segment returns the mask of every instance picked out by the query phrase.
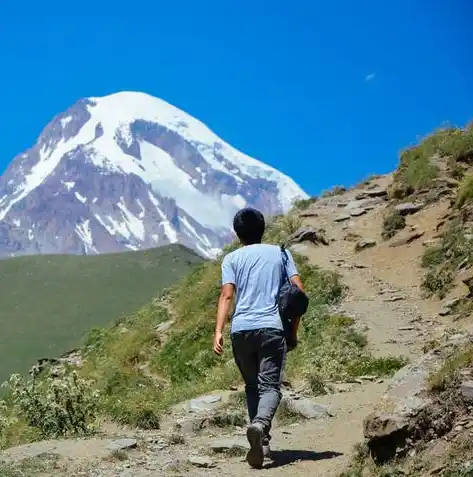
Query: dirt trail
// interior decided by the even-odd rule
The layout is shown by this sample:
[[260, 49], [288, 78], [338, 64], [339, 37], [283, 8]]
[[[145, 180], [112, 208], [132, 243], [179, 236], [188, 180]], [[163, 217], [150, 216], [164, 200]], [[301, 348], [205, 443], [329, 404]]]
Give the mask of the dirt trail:
[[[297, 251], [306, 254], [311, 262], [325, 268], [337, 270], [349, 289], [347, 297], [339, 307], [339, 311], [353, 317], [361, 328], [366, 328], [370, 345], [374, 353], [381, 356], [392, 354], [414, 358], [420, 354], [427, 339], [441, 324], [438, 318], [439, 302], [423, 300], [420, 295], [420, 271], [417, 263], [423, 249], [422, 241], [433, 237], [438, 219], [445, 211], [446, 205], [441, 203], [408, 218], [408, 225], [415, 225], [425, 233], [423, 237], [407, 245], [392, 247], [381, 239], [382, 220], [386, 205], [382, 200], [362, 215], [341, 221], [334, 220], [346, 209], [339, 204], [354, 202], [357, 190], [346, 194], [317, 202], [312, 209], [314, 215], [305, 219], [305, 225], [324, 228], [330, 241], [330, 246], [317, 246], [305, 243], [296, 245]], [[309, 476], [313, 477], [336, 476], [349, 461], [353, 448], [362, 438], [362, 421], [386, 390], [387, 382], [355, 384], [344, 392], [317, 398], [317, 402], [328, 405], [333, 416], [288, 427], [274, 429], [272, 445], [275, 460], [261, 472], [266, 476]], [[128, 476], [143, 477], [169, 475], [215, 476], [224, 474], [228, 477], [257, 475], [241, 457], [219, 458], [218, 454], [210, 457], [217, 467], [207, 469], [195, 467], [170, 469], [169, 464], [194, 452], [201, 456], [205, 455], [209, 437], [188, 437], [186, 445], [173, 446], [172, 455], [168, 452], [160, 456], [158, 450], [155, 456], [154, 470], [143, 465], [135, 465], [143, 460], [143, 454], [131, 454], [129, 463], [107, 467], [102, 464], [94, 470], [84, 471], [83, 476]], [[354, 242], [345, 239], [349, 233], [367, 239], [376, 241], [376, 245], [355, 254]], [[237, 436], [233, 434], [227, 438], [244, 440], [244, 435]], [[385, 186], [389, 178], [380, 180], [380, 186]]]

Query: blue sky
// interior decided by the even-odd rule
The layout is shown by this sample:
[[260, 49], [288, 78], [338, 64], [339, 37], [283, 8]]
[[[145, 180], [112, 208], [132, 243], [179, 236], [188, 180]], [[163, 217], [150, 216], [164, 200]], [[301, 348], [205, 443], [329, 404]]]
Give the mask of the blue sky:
[[81, 97], [104, 95], [121, 90], [140, 90], [162, 98], [202, 120], [222, 138], [244, 152], [278, 168], [293, 177], [308, 193], [316, 194], [334, 184], [353, 184], [373, 173], [385, 173], [397, 166], [399, 151], [446, 121], [462, 126], [473, 118], [473, 3], [469, 0], [399, 0], [393, 3], [379, 0], [285, 1], [241, 0], [237, 2], [202, 0], [119, 2], [34, 2], [29, 0], [18, 6], [3, 6], [0, 18], [0, 56], [2, 60], [0, 129], [1, 139], [0, 170], [4, 169], [14, 156], [32, 145], [46, 123]]

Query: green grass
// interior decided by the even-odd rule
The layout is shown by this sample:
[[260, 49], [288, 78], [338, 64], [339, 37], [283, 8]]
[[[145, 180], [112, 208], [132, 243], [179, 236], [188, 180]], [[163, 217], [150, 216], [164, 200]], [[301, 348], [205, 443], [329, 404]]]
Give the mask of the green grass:
[[459, 187], [456, 200], [455, 205], [459, 210], [465, 205], [471, 203], [473, 200], [473, 174], [465, 175]]
[[[213, 354], [212, 343], [220, 284], [220, 260], [201, 264], [175, 285], [166, 290], [161, 300], [156, 300], [117, 322], [111, 327], [96, 328], [89, 334], [84, 351], [85, 362], [79, 374], [93, 381], [100, 392], [99, 414], [118, 423], [146, 429], [154, 429], [159, 427], [161, 417], [171, 405], [217, 389], [226, 389], [242, 383], [241, 377], [234, 362], [227, 330], [223, 357]], [[298, 254], [293, 253], [310, 300], [309, 310], [302, 320], [299, 347], [291, 352], [287, 362], [286, 375], [288, 379], [305, 381], [317, 391], [324, 382], [334, 380], [348, 380], [361, 374], [390, 375], [404, 364], [404, 360], [394, 357], [379, 359], [372, 357], [368, 350], [366, 337], [355, 330], [354, 320], [344, 316], [330, 316], [328, 306], [339, 302], [346, 290], [338, 274], [320, 269]], [[267, 241], [284, 241], [298, 224], [296, 218], [290, 216], [277, 218], [268, 228]], [[176, 321], [165, 337], [156, 332], [156, 325], [172, 318]], [[220, 418], [220, 425], [233, 425], [241, 422], [237, 414]], [[19, 433], [14, 427], [8, 430], [15, 438]], [[238, 244], [232, 244], [226, 251], [236, 248]], [[241, 400], [239, 393], [234, 405]], [[23, 424], [22, 433], [26, 432]]]
[[395, 210], [388, 213], [384, 218], [382, 228], [383, 226], [382, 235], [383, 239], [387, 240], [395, 236], [398, 232], [406, 227], [406, 221], [405, 217]]
[[445, 361], [441, 368], [429, 377], [429, 389], [433, 391], [442, 391], [454, 380], [459, 370], [469, 367], [473, 364], [473, 346], [468, 345], [458, 350], [452, 357], [451, 357]]
[[462, 169], [459, 163], [471, 164], [473, 160], [473, 129], [471, 126], [464, 129], [454, 127], [439, 129], [425, 138], [421, 143], [402, 152], [399, 167], [394, 176], [394, 181], [390, 191], [393, 198], [404, 198], [421, 190], [430, 188], [439, 174], [439, 169], [433, 162], [434, 157], [447, 158], [448, 171], [451, 176], [457, 178], [462, 176]]
[[94, 327], [108, 325], [121, 316], [128, 315], [148, 302], [165, 288], [184, 276], [195, 265], [203, 260], [191, 251], [180, 246], [169, 246], [146, 251], [94, 256], [73, 256], [55, 255], [14, 258], [0, 261], [0, 288], [2, 292], [2, 305], [0, 315], [0, 382], [4, 381], [12, 372], [25, 372], [38, 358], [55, 357], [80, 345], [82, 337]]
[[429, 296], [437, 295], [441, 299], [445, 297], [449, 290], [453, 287], [455, 275], [461, 263], [473, 264], [473, 241], [466, 236], [461, 224], [456, 221], [442, 234], [440, 244], [427, 248], [424, 253], [421, 259], [421, 264], [426, 270], [421, 286], [425, 293]]

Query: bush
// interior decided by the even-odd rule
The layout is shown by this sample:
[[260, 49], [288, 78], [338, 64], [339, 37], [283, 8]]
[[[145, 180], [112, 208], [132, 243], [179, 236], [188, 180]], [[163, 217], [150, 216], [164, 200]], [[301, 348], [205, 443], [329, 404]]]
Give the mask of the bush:
[[473, 200], [473, 174], [467, 174], [463, 179], [459, 187], [456, 200], [455, 205], [458, 209], [462, 208], [465, 205]]
[[382, 237], [386, 240], [392, 238], [400, 230], [404, 229], [406, 226], [406, 221], [405, 217], [395, 210], [394, 210], [387, 215], [386, 215], [383, 221], [383, 226]]
[[317, 202], [318, 198], [316, 197], [310, 197], [307, 199], [302, 199], [294, 201], [293, 205], [293, 209], [299, 211], [307, 209], [309, 206]]
[[31, 378], [26, 378], [16, 374], [11, 376], [6, 386], [9, 390], [14, 407], [20, 417], [24, 418], [29, 426], [39, 431], [43, 438], [56, 438], [61, 436], [80, 435], [87, 435], [92, 432], [97, 410], [98, 398], [98, 392], [91, 387], [91, 383], [79, 377], [75, 371], [68, 373], [64, 371], [57, 375], [49, 371], [45, 378], [39, 379], [39, 367], [34, 367], [31, 371]]
[[346, 192], [347, 189], [343, 186], [338, 185], [329, 190], [323, 191], [321, 195], [325, 198], [330, 197], [341, 195]]
[[441, 300], [447, 295], [448, 291], [452, 288], [453, 284], [454, 277], [453, 273], [448, 266], [445, 266], [435, 270], [431, 270], [425, 275], [421, 284], [422, 289], [426, 292], [427, 296], [437, 295]]

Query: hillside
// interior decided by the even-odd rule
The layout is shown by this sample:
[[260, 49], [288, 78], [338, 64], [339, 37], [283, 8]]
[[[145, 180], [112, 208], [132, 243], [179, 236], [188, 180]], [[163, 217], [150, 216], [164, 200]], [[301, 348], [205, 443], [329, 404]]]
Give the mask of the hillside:
[[[399, 168], [392, 174], [374, 177], [350, 189], [337, 187], [319, 197], [297, 202], [289, 214], [273, 219], [264, 240], [271, 243], [289, 242], [312, 302], [302, 324], [300, 347], [289, 354], [282, 401], [273, 430], [272, 459], [266, 463], [264, 473], [269, 476], [418, 477], [471, 477], [473, 413], [473, 321], [471, 302], [473, 291], [473, 127], [438, 131], [402, 153]], [[5, 472], [21, 471], [23, 475], [70, 475], [73, 468], [79, 475], [99, 477], [123, 476], [152, 477], [159, 475], [254, 476], [243, 458], [247, 448], [243, 433], [246, 422], [240, 376], [234, 366], [228, 338], [223, 358], [216, 358], [211, 349], [219, 282], [219, 261], [204, 263], [163, 295], [111, 327], [92, 331], [80, 352], [76, 378], [67, 367], [53, 367], [34, 390], [35, 401], [21, 398], [32, 389], [31, 382], [11, 379], [9, 397], [0, 416], [0, 445], [4, 447]], [[73, 419], [61, 411], [65, 402], [71, 405]], [[24, 447], [14, 445], [35, 440], [41, 441]], [[61, 389], [59, 397], [54, 398], [50, 389]]]
[[78, 346], [91, 328], [112, 324], [120, 317], [131, 313], [188, 273], [194, 265], [201, 263], [202, 259], [192, 251], [178, 244], [145, 251], [95, 256], [74, 256], [54, 255], [22, 257], [0, 260], [0, 288], [2, 292], [0, 319], [0, 382], [4, 380], [13, 372], [25, 372], [38, 358], [53, 358]]

